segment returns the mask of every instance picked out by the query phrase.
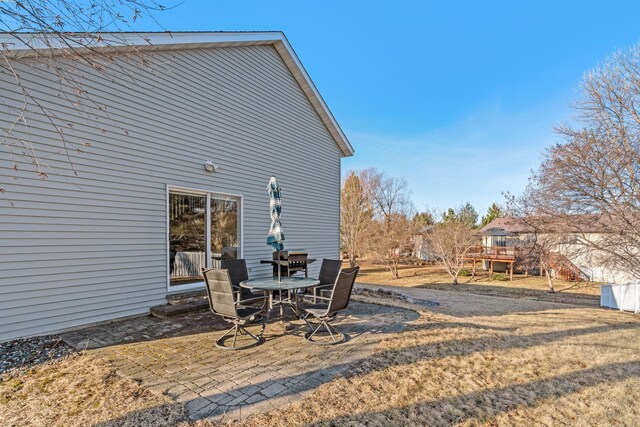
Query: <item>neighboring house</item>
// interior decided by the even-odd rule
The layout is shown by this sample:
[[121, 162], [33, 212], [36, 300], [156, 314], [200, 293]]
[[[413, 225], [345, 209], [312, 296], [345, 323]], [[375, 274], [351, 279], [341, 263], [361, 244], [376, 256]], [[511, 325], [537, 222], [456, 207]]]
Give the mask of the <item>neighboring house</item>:
[[426, 261], [431, 261], [432, 257], [430, 253], [428, 240], [424, 234], [417, 234], [412, 237], [413, 245], [413, 251], [412, 256], [418, 259]]
[[519, 256], [526, 256], [528, 246], [536, 239], [546, 239], [549, 252], [553, 252], [559, 265], [556, 274], [562, 269], [569, 279], [582, 279], [591, 281], [620, 283], [631, 279], [630, 275], [620, 271], [615, 271], [605, 266], [600, 260], [603, 255], [584, 243], [584, 238], [596, 243], [600, 239], [606, 239], [607, 235], [594, 219], [581, 216], [575, 216], [574, 227], [570, 232], [557, 230], [553, 225], [541, 218], [530, 220], [539, 223], [535, 232], [532, 227], [519, 220], [508, 217], [496, 218], [480, 230], [482, 237], [482, 248], [476, 248], [476, 253], [490, 254], [492, 259], [483, 259], [483, 268], [492, 271], [507, 271], [514, 262], [517, 266]]
[[[203, 287], [199, 268], [211, 265], [219, 255], [246, 257], [251, 277], [271, 275], [271, 267], [258, 262], [273, 255], [265, 240], [270, 223], [267, 183], [274, 174], [282, 186], [282, 218], [287, 248], [305, 249], [315, 259], [340, 257], [340, 159], [355, 153], [282, 32], [260, 32], [252, 33], [157, 33], [122, 35], [136, 45], [140, 61], [122, 58], [133, 78], [123, 77], [117, 65], [103, 72], [82, 66], [82, 81], [96, 105], [105, 104], [107, 114], [97, 114], [90, 120], [62, 98], [55, 76], [34, 54], [7, 35], [0, 35], [0, 44], [8, 43], [13, 53], [31, 55], [13, 64], [22, 77], [22, 84], [40, 96], [47, 108], [59, 117], [67, 141], [87, 145], [84, 153], [62, 151], [59, 136], [39, 109], [29, 104], [25, 125], [19, 122], [8, 138], [16, 146], [29, 140], [44, 157], [48, 179], [39, 179], [26, 158], [17, 157], [17, 171], [6, 152], [0, 156], [0, 187], [7, 191], [0, 200], [0, 340], [49, 333], [100, 321], [146, 313], [151, 306], [165, 303], [166, 294]], [[0, 67], [0, 92], [8, 104], [20, 105], [22, 97], [12, 75]], [[0, 109], [0, 129], [7, 131], [15, 114]], [[319, 262], [310, 265], [310, 275], [317, 275]], [[213, 171], [207, 170], [205, 162], [216, 164]], [[144, 60], [149, 66], [129, 67]]]

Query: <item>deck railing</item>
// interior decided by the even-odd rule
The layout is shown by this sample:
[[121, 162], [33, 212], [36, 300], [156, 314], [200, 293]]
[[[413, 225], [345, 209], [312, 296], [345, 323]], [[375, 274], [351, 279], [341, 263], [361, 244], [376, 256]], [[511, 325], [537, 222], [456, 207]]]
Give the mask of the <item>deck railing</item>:
[[501, 246], [486, 246], [478, 245], [470, 248], [465, 257], [471, 259], [482, 260], [480, 259], [492, 260], [514, 260], [516, 256], [517, 248], [513, 247]]

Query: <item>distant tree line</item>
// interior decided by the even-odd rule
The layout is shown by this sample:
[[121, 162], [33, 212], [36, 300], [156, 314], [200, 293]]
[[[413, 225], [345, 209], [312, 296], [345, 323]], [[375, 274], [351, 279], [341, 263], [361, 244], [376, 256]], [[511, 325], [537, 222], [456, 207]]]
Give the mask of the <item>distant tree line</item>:
[[[458, 275], [464, 264], [464, 256], [470, 247], [479, 243], [478, 230], [479, 215], [471, 203], [467, 201], [455, 208], [450, 208], [442, 212], [431, 210], [416, 212], [406, 180], [390, 176], [378, 170], [370, 168], [358, 171], [349, 171], [343, 183], [341, 197], [341, 245], [343, 254], [352, 266], [356, 265], [361, 258], [365, 257], [385, 265], [394, 278], [399, 277], [399, 264], [413, 256], [417, 238], [426, 239], [430, 258], [440, 263], [456, 284]], [[482, 219], [482, 223], [487, 223], [501, 214], [502, 210], [495, 202]]]

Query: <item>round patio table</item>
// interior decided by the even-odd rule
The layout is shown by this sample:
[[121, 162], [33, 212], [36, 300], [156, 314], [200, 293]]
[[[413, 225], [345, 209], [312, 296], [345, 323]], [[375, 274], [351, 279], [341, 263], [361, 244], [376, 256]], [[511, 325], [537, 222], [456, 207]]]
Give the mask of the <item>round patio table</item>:
[[[284, 321], [284, 303], [292, 307], [297, 317], [299, 317], [296, 296], [297, 290], [317, 286], [321, 282], [317, 279], [298, 277], [281, 277], [280, 280], [274, 276], [273, 278], [266, 278], [252, 279], [241, 282], [240, 286], [251, 290], [267, 292], [268, 296], [269, 309], [268, 311], [268, 320], [275, 305], [279, 305], [281, 321]], [[278, 291], [278, 299], [274, 301], [274, 292], [269, 291]], [[283, 291], [289, 291], [287, 298], [283, 299]]]

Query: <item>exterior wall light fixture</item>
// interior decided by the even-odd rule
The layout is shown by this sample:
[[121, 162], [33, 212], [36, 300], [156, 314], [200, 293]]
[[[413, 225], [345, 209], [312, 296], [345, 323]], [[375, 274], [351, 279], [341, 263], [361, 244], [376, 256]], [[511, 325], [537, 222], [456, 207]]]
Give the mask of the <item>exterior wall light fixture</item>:
[[204, 163], [204, 167], [206, 171], [215, 173], [219, 171], [220, 169], [220, 167], [216, 165], [211, 161], [207, 161]]

